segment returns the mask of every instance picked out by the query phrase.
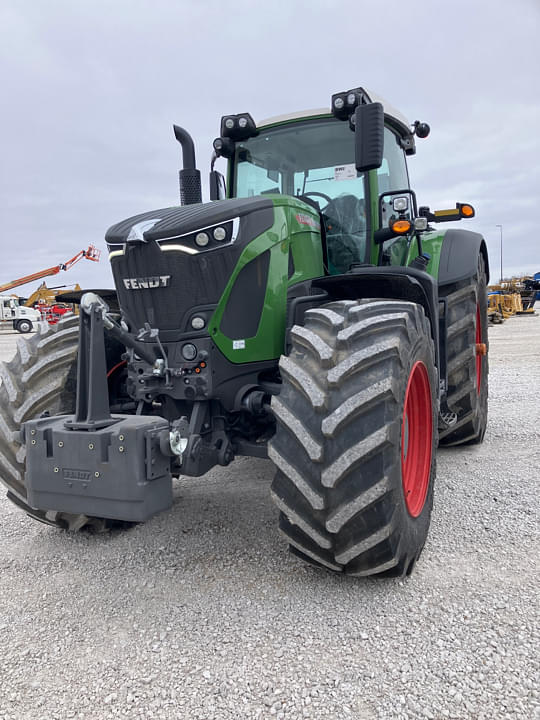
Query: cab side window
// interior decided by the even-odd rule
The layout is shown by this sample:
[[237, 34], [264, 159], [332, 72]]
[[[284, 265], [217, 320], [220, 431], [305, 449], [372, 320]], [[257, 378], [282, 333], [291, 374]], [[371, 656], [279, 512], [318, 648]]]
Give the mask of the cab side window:
[[409, 188], [409, 181], [404, 151], [399, 144], [398, 137], [389, 128], [385, 127], [384, 132], [384, 149], [383, 162], [381, 166], [377, 171], [379, 186], [379, 194], [391, 190], [396, 190]]
[[[404, 151], [400, 146], [397, 137], [389, 128], [385, 127], [384, 132], [384, 146], [383, 163], [377, 171], [378, 187], [379, 196], [389, 191], [409, 189], [409, 181]], [[408, 240], [404, 236], [385, 241], [382, 248], [382, 265], [402, 265], [406, 259], [408, 247]], [[395, 214], [392, 204], [392, 195], [382, 199], [380, 206], [381, 212], [380, 227], [388, 227], [391, 221], [395, 220]]]
[[[397, 137], [389, 128], [385, 127], [384, 132], [384, 150], [383, 161], [380, 167], [377, 171], [378, 187], [378, 191], [379, 195], [392, 190], [409, 189], [409, 181], [404, 151], [400, 146]], [[387, 227], [392, 213], [391, 203], [383, 203], [381, 223], [381, 227]]]

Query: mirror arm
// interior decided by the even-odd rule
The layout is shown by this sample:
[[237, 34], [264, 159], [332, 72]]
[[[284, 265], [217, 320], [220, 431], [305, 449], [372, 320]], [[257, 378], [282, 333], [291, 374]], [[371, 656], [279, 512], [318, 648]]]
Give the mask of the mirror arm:
[[382, 228], [375, 231], [373, 238], [376, 245], [381, 245], [388, 240], [392, 239], [398, 235], [398, 234], [393, 231], [390, 227], [385, 227], [387, 228]]

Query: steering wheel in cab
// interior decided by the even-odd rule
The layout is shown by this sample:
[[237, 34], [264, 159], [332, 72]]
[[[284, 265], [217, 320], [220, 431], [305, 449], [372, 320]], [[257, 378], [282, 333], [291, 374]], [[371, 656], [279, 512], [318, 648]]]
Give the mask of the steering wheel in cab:
[[[303, 200], [306, 198], [310, 198], [311, 196], [318, 197], [322, 198], [327, 201], [327, 205], [332, 202], [332, 198], [325, 194], [317, 191], [310, 191], [298, 196], [299, 200]], [[320, 211], [322, 212], [322, 209], [317, 201], [309, 201], [308, 199], [308, 204], [312, 205], [312, 204], [316, 203]]]

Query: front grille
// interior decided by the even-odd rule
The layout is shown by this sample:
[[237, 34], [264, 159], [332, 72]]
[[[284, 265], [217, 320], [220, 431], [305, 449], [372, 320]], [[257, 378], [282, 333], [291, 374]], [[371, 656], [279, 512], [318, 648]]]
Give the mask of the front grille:
[[[137, 331], [147, 323], [169, 335], [169, 340], [175, 340], [170, 335], [182, 331], [186, 313], [196, 307], [217, 305], [242, 252], [249, 242], [273, 225], [273, 205], [271, 200], [257, 197], [225, 200], [210, 203], [161, 209], [133, 217], [114, 225], [107, 231], [106, 240], [109, 246], [112, 268], [121, 308], [133, 330]], [[239, 218], [239, 232], [235, 239], [229, 234], [222, 248], [212, 237], [207, 249], [197, 248], [190, 234], [221, 224], [228, 228], [234, 226], [235, 218]]]
[[[190, 255], [180, 251], [162, 252], [155, 242], [143, 243], [126, 243], [125, 253], [114, 258], [111, 264], [121, 307], [129, 322], [138, 330], [147, 322], [153, 327], [166, 331], [180, 330], [183, 316], [188, 309], [198, 306], [215, 304], [219, 301], [237, 261], [238, 252], [230, 246], [207, 253]], [[149, 278], [170, 278], [159, 286], [150, 288], [141, 287], [144, 283], [130, 281]], [[130, 287], [139, 289], [126, 289], [125, 279]]]

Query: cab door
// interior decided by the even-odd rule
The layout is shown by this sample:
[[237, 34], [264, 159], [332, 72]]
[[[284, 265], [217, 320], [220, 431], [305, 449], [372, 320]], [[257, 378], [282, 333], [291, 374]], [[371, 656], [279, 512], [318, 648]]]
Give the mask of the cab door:
[[11, 299], [7, 298], [8, 299], [3, 299], [2, 303], [2, 307], [3, 311], [2, 314], [2, 319], [6, 320], [11, 319], [15, 317], [15, 312], [12, 303]]

